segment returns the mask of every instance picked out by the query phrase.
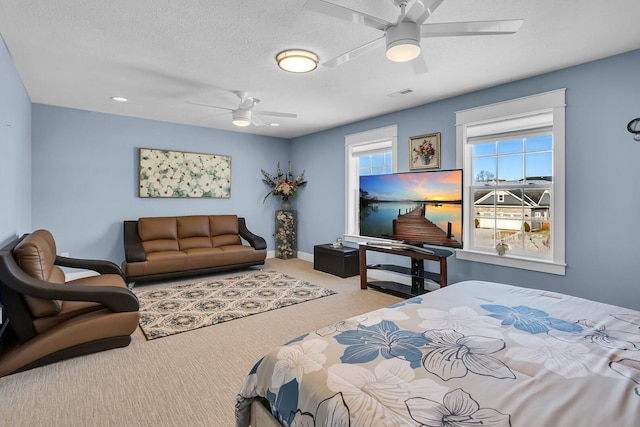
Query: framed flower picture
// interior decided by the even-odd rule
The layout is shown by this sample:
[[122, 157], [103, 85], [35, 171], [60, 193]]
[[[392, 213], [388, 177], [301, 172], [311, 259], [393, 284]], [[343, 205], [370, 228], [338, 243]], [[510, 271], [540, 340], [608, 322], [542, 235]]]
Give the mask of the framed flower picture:
[[423, 169], [440, 168], [441, 157], [440, 138], [440, 132], [422, 135], [409, 138], [409, 164], [411, 170]]
[[141, 148], [139, 154], [140, 165], [139, 170], [139, 197], [144, 198], [230, 198], [231, 192], [231, 156], [222, 155]]

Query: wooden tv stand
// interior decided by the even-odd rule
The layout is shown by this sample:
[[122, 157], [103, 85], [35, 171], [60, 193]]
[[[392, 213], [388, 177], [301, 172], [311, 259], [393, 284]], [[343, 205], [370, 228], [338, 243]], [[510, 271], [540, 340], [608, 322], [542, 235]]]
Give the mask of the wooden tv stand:
[[[359, 244], [359, 265], [361, 289], [372, 288], [391, 293], [404, 297], [412, 297], [428, 292], [424, 286], [424, 278], [429, 279], [439, 284], [441, 288], [447, 286], [447, 257], [454, 255], [452, 250], [428, 247], [428, 252], [409, 249], [395, 248], [391, 246], [370, 244]], [[407, 257], [411, 258], [411, 268], [388, 264], [379, 264], [367, 265], [366, 256], [367, 251], [377, 252]], [[386, 270], [411, 276], [411, 282], [410, 293], [407, 286], [396, 282], [382, 281], [368, 282], [367, 273], [368, 269]], [[439, 266], [439, 274], [424, 270], [424, 260], [438, 262]]]

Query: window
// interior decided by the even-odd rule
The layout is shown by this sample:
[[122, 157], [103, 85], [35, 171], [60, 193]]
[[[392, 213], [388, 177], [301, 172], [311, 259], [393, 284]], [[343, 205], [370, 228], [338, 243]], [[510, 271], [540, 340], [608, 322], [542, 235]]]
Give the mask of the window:
[[[564, 89], [542, 94], [463, 111], [456, 113], [458, 165], [465, 170], [464, 200], [466, 208], [463, 217], [465, 233], [465, 247], [456, 254], [459, 258], [563, 275], [565, 270], [564, 241]], [[504, 256], [498, 256], [496, 246], [503, 243], [510, 247]]]
[[552, 164], [553, 155], [551, 130], [532, 133], [530, 137], [476, 143], [471, 146], [471, 181], [470, 191], [474, 203], [473, 214], [474, 229], [470, 236], [471, 246], [492, 250], [499, 243], [507, 243], [511, 254], [521, 254], [549, 259], [551, 255], [550, 243], [553, 239], [550, 223], [551, 219], [551, 208], [550, 204], [553, 178]]
[[393, 156], [390, 148], [389, 151], [382, 152], [357, 156], [358, 160], [358, 176], [389, 174], [392, 170], [392, 160]]
[[359, 236], [359, 220], [358, 211], [359, 189], [359, 176], [393, 173], [397, 171], [397, 126], [393, 125], [382, 128], [345, 136], [345, 174], [346, 178], [345, 199], [346, 212], [345, 216], [345, 241], [357, 241], [362, 240]]

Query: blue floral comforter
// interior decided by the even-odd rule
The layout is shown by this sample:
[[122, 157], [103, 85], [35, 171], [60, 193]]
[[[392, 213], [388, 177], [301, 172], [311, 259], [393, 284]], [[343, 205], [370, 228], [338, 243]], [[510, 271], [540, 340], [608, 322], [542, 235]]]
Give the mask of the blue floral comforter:
[[258, 398], [269, 402], [273, 416], [284, 426], [427, 426], [431, 427], [500, 426], [640, 426], [640, 312], [555, 293], [481, 281], [466, 281], [319, 329], [275, 349], [259, 361], [250, 372], [238, 396], [236, 407], [237, 427], [249, 426], [250, 403]]

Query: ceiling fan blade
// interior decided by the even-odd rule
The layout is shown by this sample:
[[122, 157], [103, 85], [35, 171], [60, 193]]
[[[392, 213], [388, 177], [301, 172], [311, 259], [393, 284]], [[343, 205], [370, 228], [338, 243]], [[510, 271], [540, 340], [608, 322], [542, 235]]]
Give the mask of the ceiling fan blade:
[[210, 114], [206, 116], [208, 117], [217, 117], [227, 115], [230, 113], [228, 112], [224, 112], [222, 113]]
[[265, 126], [265, 123], [258, 117], [254, 114], [252, 114], [251, 119], [251, 123], [256, 126], [258, 127]]
[[385, 40], [384, 36], [379, 38], [334, 58], [327, 61], [322, 64], [324, 66], [331, 67], [335, 67], [344, 63], [359, 56], [363, 55], [372, 51], [385, 45]]
[[303, 7], [310, 10], [333, 17], [351, 22], [357, 24], [361, 24], [384, 31], [391, 23], [382, 19], [360, 12], [324, 1], [325, 0], [307, 0]]
[[412, 69], [413, 67], [414, 74], [418, 75], [427, 73], [428, 69], [426, 61], [423, 55], [421, 54], [411, 61]]
[[233, 111], [233, 109], [225, 107], [211, 105], [209, 104], [200, 103], [196, 102], [186, 101], [186, 103], [194, 105], [203, 106], [213, 108], [222, 109], [230, 111]]
[[229, 112], [225, 112], [223, 113], [209, 114], [205, 115], [201, 115], [197, 117], [197, 120], [208, 121], [212, 119], [215, 119], [221, 116], [229, 115]]
[[280, 117], [291, 118], [297, 118], [297, 114], [287, 113], [278, 112], [262, 111], [253, 110], [251, 111], [255, 114], [266, 116]]
[[445, 1], [443, 0], [417, 0], [413, 5], [407, 12], [404, 20], [417, 23], [419, 25], [423, 23], [428, 17], [432, 15], [435, 10]]
[[462, 36], [487, 35], [495, 35], [512, 34], [518, 31], [524, 20], [519, 19], [515, 20], [481, 21], [458, 22], [431, 24], [423, 24], [420, 28], [422, 37], [439, 37]]

